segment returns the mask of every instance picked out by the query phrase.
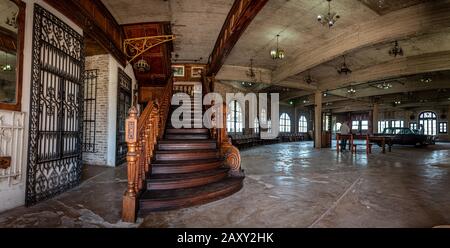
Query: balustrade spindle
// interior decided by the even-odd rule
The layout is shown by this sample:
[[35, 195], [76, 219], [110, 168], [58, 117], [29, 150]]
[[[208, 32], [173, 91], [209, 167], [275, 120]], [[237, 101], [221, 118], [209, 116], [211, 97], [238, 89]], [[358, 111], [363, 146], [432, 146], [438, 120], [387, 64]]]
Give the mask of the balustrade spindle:
[[127, 161], [127, 176], [128, 180], [127, 189], [124, 195], [123, 202], [122, 220], [126, 222], [135, 222], [136, 218], [137, 204], [137, 197], [144, 187], [144, 181], [148, 172], [151, 170], [151, 162], [154, 150], [159, 137], [163, 134], [168, 116], [171, 98], [173, 94], [173, 81], [171, 78], [164, 91], [165, 93], [160, 100], [162, 108], [156, 102], [150, 102], [138, 118], [136, 106], [134, 106], [130, 109], [129, 116], [126, 121], [126, 141], [128, 146]]

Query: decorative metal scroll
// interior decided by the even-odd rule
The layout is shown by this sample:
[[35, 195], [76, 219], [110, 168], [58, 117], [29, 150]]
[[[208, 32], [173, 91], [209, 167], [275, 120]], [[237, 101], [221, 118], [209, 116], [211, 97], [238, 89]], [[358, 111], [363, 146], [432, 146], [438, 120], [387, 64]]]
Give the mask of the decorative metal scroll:
[[129, 62], [131, 62], [152, 48], [167, 42], [175, 40], [175, 36], [173, 35], [163, 35], [159, 36], [154, 36], [126, 39], [124, 41], [124, 52], [127, 57], [129, 60]]
[[59, 194], [79, 184], [81, 177], [82, 163], [83, 98], [84, 46], [83, 37], [70, 27], [55, 16], [35, 3], [34, 8], [32, 79], [31, 90], [30, 125], [26, 196], [26, 205], [31, 205]]
[[126, 136], [125, 121], [128, 116], [128, 111], [131, 107], [132, 101], [132, 80], [124, 71], [119, 68], [118, 81], [118, 91], [117, 114], [117, 136], [116, 145], [116, 166], [126, 162], [127, 150]]

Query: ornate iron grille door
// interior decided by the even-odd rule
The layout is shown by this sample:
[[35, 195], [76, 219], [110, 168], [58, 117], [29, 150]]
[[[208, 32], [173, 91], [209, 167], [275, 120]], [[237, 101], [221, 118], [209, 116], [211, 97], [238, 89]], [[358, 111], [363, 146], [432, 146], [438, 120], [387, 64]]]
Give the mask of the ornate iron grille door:
[[54, 196], [79, 184], [81, 176], [82, 160], [83, 90], [84, 52], [83, 37], [55, 16], [35, 3], [34, 8], [33, 47], [32, 76], [30, 118], [30, 130], [27, 175], [26, 205], [31, 205]]
[[84, 86], [84, 104], [83, 137], [83, 152], [95, 153], [96, 151], [95, 143], [96, 139], [96, 103], [97, 89], [98, 69], [92, 70], [86, 70], [84, 76], [85, 81]]
[[131, 107], [131, 101], [132, 93], [131, 95], [132, 87], [132, 79], [127, 75], [126, 75], [124, 71], [119, 68], [118, 82], [118, 94], [117, 117], [117, 127], [116, 158], [116, 165], [120, 165], [126, 161], [127, 149], [127, 144], [125, 140], [125, 121], [128, 115], [128, 111]]

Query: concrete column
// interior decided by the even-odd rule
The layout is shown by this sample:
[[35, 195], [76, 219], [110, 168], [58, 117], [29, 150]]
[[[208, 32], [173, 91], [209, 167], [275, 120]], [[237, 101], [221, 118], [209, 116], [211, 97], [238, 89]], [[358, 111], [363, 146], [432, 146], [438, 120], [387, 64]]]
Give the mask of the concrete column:
[[372, 120], [373, 132], [374, 134], [379, 132], [378, 128], [379, 112], [379, 106], [378, 104], [374, 104], [372, 116]]
[[315, 148], [320, 149], [322, 146], [321, 138], [322, 134], [322, 98], [323, 96], [321, 91], [316, 91], [315, 94], [315, 121], [314, 125], [315, 129]]

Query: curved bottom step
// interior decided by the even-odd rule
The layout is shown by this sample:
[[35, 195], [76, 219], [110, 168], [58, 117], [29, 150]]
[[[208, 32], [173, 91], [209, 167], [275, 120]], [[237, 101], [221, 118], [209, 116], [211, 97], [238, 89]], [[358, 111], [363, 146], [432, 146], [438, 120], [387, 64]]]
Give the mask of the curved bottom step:
[[179, 209], [207, 203], [219, 200], [238, 192], [243, 186], [244, 177], [234, 178], [227, 178], [218, 182], [212, 183], [204, 186], [193, 188], [170, 190], [154, 190], [146, 191], [141, 195], [139, 203], [140, 210], [139, 211], [139, 215], [144, 215], [149, 212], [171, 210]]

